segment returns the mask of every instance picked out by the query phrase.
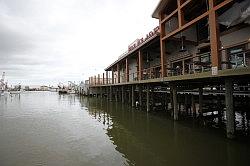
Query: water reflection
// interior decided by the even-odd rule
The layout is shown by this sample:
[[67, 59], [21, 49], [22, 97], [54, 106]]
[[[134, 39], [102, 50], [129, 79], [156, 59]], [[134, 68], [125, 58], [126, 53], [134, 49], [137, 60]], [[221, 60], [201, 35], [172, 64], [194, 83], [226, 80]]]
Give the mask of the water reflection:
[[129, 107], [121, 103], [109, 102], [105, 99], [87, 98], [80, 98], [80, 102], [88, 107], [88, 111], [91, 116], [104, 125], [110, 140], [116, 145], [116, 149], [123, 154], [129, 160], [131, 165], [169, 165], [173, 166], [178, 165], [233, 165], [237, 163], [239, 165], [250, 165], [247, 155], [248, 157], [250, 154], [250, 145], [246, 142], [242, 143], [235, 141], [230, 141], [226, 139], [221, 131], [213, 130], [199, 127], [190, 123], [184, 122], [175, 122], [167, 118], [167, 116], [158, 114], [150, 114]]
[[[38, 93], [22, 93], [20, 97], [16, 96], [0, 97], [0, 165], [87, 165], [168, 165], [172, 166], [183, 165], [188, 165], [192, 166], [199, 165], [240, 165], [242, 166], [249, 165], [250, 148], [249, 143], [238, 141], [230, 141], [225, 138], [225, 134], [218, 130], [211, 129], [200, 127], [195, 124], [183, 121], [175, 122], [170, 119], [163, 113], [147, 113], [138, 109], [133, 109], [125, 104], [113, 102], [109, 102], [105, 99], [89, 98], [72, 95], [59, 95], [56, 93], [48, 93], [44, 92]], [[244, 114], [245, 119], [239, 119], [246, 122], [246, 114]]]

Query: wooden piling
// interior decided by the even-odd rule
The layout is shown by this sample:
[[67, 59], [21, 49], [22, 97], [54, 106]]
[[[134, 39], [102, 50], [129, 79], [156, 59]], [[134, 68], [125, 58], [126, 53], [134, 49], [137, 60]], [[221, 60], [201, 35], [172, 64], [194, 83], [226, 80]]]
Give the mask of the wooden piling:
[[227, 132], [227, 138], [229, 138], [231, 139], [235, 137], [235, 115], [233, 107], [233, 83], [232, 79], [228, 78], [229, 79], [225, 79], [225, 95], [226, 111], [226, 118], [227, 126], [226, 124]]
[[124, 102], [124, 97], [125, 99], [124, 94], [124, 86], [122, 86], [121, 89], [121, 98], [123, 104]]
[[135, 95], [134, 91], [135, 91], [134, 85], [132, 85], [131, 88], [131, 104], [133, 108], [135, 105]]
[[203, 116], [203, 112], [202, 107], [203, 109], [202, 105], [203, 107], [203, 88], [201, 87], [199, 87], [199, 112], [200, 116]]
[[173, 100], [174, 114], [174, 120], [178, 120], [179, 118], [179, 111], [178, 107], [177, 94], [177, 87], [174, 83], [172, 86]]
[[146, 93], [146, 109], [148, 113], [150, 110], [150, 102], [149, 93], [150, 93], [149, 90], [150, 92], [149, 85], [150, 84], [147, 84]]
[[192, 114], [195, 119], [196, 116], [196, 108], [194, 95], [193, 93], [191, 97], [192, 109]]

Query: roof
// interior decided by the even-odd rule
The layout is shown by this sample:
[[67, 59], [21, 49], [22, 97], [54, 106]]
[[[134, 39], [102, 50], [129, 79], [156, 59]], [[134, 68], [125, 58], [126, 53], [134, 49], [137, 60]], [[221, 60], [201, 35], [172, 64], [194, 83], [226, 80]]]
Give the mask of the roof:
[[128, 51], [124, 53], [120, 56], [119, 57], [118, 59], [106, 68], [103, 70], [107, 71], [112, 67], [119, 62], [123, 60], [127, 57], [134, 53], [135, 52], [146, 44], [148, 43], [159, 36], [159, 33], [156, 33], [155, 35], [146, 41], [142, 44], [137, 47], [131, 51]]
[[160, 1], [152, 14], [152, 17], [157, 19], [161, 18], [159, 16], [160, 10], [161, 12], [170, 0], [160, 0]]

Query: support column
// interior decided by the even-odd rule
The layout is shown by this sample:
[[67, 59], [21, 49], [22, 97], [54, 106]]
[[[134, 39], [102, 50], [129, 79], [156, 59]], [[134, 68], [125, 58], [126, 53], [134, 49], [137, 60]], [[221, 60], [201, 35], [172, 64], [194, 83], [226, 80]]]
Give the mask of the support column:
[[191, 100], [192, 104], [192, 112], [194, 119], [196, 116], [196, 110], [195, 101], [194, 94], [190, 94], [193, 96], [191, 98], [192, 102]]
[[161, 76], [162, 78], [166, 76], [166, 65], [165, 67], [166, 61], [166, 49], [165, 42], [167, 41], [161, 39], [165, 36], [165, 23], [161, 23], [161, 21], [163, 18], [162, 13], [161, 16], [159, 20], [160, 30], [160, 41], [161, 57]]
[[139, 106], [142, 106], [142, 86], [140, 85], [138, 85], [138, 89], [139, 101]]
[[139, 50], [138, 53], [138, 63], [139, 71], [138, 80], [142, 80], [142, 57], [141, 50]]
[[120, 67], [118, 63], [117, 65], [117, 75], [118, 79], [117, 77], [117, 83], [120, 83]]
[[215, 5], [215, 0], [209, 0], [209, 25], [210, 39], [211, 57], [212, 67], [217, 68], [219, 70], [221, 68], [220, 61], [219, 51], [220, 47], [220, 37], [218, 25], [217, 16], [216, 12], [213, 8]]
[[124, 103], [124, 86], [120, 87], [122, 88], [121, 91], [122, 95], [121, 96], [122, 103]]
[[203, 112], [202, 108], [203, 104], [203, 88], [201, 87], [199, 87], [199, 112], [200, 116], [203, 116]]
[[109, 96], [110, 94], [109, 99], [112, 103], [112, 86], [110, 86], [110, 93]]
[[118, 101], [118, 87], [116, 87], [115, 90], [115, 97], [117, 103]]
[[126, 82], [129, 82], [129, 69], [128, 58], [126, 58], [126, 73], [125, 71], [126, 75]]
[[184, 95], [184, 109], [186, 113], [186, 116], [188, 116], [188, 94], [186, 92]]
[[102, 82], [103, 86], [105, 83], [105, 74], [103, 72], [103, 77]]
[[100, 97], [103, 98], [103, 91], [101, 86], [100, 89]]
[[114, 69], [112, 67], [112, 84], [114, 84]]
[[149, 96], [150, 90], [148, 83], [146, 86], [147, 86], [146, 91], [146, 109], [148, 113], [150, 110], [150, 96], [149, 98], [150, 94]]
[[109, 78], [108, 79], [109, 75], [108, 77], [108, 71], [106, 71], [106, 84], [110, 83], [108, 82]]
[[231, 139], [235, 137], [235, 113], [233, 107], [233, 83], [232, 79], [229, 78], [225, 80], [225, 96], [226, 110], [226, 114], [227, 126], [226, 124], [227, 132], [227, 138], [229, 138]]
[[134, 85], [132, 85], [131, 88], [131, 101], [132, 103], [131, 104], [133, 108], [135, 105], [135, 100], [134, 89]]
[[177, 87], [174, 83], [172, 86], [173, 100], [173, 104], [174, 110], [173, 108], [174, 112], [174, 120], [178, 120], [179, 118], [179, 111], [178, 107], [177, 94]]

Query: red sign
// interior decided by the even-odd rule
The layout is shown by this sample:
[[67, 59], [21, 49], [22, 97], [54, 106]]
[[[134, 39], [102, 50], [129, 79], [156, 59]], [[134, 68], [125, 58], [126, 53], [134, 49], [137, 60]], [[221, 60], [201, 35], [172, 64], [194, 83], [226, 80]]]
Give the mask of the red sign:
[[152, 30], [154, 31], [151, 31], [147, 34], [145, 38], [137, 39], [132, 43], [128, 46], [128, 52], [132, 51], [133, 50], [147, 41], [153, 37], [158, 33], [159, 33], [159, 26], [157, 26], [157, 27]]

